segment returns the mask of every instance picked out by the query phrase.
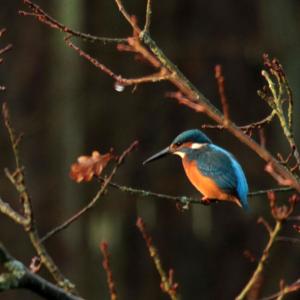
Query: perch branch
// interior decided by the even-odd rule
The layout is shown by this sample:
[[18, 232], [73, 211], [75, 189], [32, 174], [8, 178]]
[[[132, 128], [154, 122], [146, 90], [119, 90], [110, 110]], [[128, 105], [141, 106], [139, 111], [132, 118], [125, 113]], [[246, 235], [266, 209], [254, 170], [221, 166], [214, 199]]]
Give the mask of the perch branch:
[[[122, 192], [125, 192], [134, 195], [142, 197], [151, 197], [159, 199], [165, 199], [174, 201], [178, 202], [183, 205], [196, 204], [200, 204], [204, 205], [204, 203], [200, 201], [200, 198], [196, 198], [184, 196], [174, 196], [166, 194], [156, 193], [148, 190], [138, 189], [129, 186], [121, 185], [117, 183], [113, 182], [109, 182], [109, 186], [119, 190]], [[268, 194], [268, 193], [272, 192], [276, 193], [283, 192], [289, 192], [293, 190], [294, 189], [287, 187], [283, 187], [285, 188], [276, 188], [251, 192], [248, 195], [248, 197], [255, 197]], [[104, 181], [105, 179], [101, 177], [99, 180]]]

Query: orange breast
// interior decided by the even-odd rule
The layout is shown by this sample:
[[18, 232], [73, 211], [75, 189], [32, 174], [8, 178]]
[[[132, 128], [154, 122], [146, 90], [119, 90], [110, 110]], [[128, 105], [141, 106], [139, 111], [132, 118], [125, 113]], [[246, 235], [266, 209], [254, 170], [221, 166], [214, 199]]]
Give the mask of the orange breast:
[[185, 172], [188, 178], [198, 191], [199, 191], [206, 197], [210, 199], [214, 199], [231, 201], [234, 202], [240, 206], [242, 206], [241, 205], [238, 199], [232, 195], [230, 195], [221, 190], [217, 185], [210, 177], [204, 176], [201, 172], [197, 167], [197, 165], [195, 161], [189, 161], [188, 159], [184, 158], [182, 161]]

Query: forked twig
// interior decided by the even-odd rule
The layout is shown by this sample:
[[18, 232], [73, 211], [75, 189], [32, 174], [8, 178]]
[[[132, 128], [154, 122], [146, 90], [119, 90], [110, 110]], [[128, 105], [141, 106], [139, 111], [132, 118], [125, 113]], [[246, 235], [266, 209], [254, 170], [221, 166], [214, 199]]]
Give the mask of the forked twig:
[[51, 230], [40, 239], [40, 242], [43, 243], [48, 239], [56, 234], [60, 232], [69, 226], [74, 222], [77, 220], [84, 214], [92, 208], [94, 207], [98, 200], [105, 192], [109, 184], [119, 167], [124, 161], [127, 156], [128, 155], [137, 147], [138, 143], [137, 141], [134, 141], [120, 156], [118, 159], [116, 164], [108, 177], [106, 177], [98, 190], [95, 195], [88, 204], [81, 209], [76, 213], [60, 225]]
[[75, 285], [68, 280], [61, 272], [41, 242], [34, 218], [31, 199], [26, 186], [24, 172], [21, 162], [19, 151], [20, 136], [16, 135], [15, 131], [12, 126], [10, 120], [10, 116], [7, 104], [4, 102], [2, 109], [3, 119], [8, 132], [15, 160], [16, 170], [12, 173], [7, 170], [5, 172], [19, 194], [23, 210], [23, 214], [19, 214], [8, 204], [1, 200], [0, 202], [1, 212], [9, 217], [24, 228], [28, 235], [30, 240], [42, 263], [53, 277], [59, 286], [70, 292], [75, 292]]
[[172, 268], [169, 272], [169, 275], [165, 272], [162, 266], [161, 260], [157, 250], [155, 246], [153, 245], [151, 236], [147, 233], [146, 227], [143, 220], [139, 217], [136, 222], [136, 225], [141, 233], [146, 243], [150, 256], [151, 257], [158, 272], [161, 280], [161, 287], [162, 291], [166, 293], [172, 300], [176, 300], [180, 299], [179, 295], [177, 293], [178, 283], [174, 282], [174, 272]]

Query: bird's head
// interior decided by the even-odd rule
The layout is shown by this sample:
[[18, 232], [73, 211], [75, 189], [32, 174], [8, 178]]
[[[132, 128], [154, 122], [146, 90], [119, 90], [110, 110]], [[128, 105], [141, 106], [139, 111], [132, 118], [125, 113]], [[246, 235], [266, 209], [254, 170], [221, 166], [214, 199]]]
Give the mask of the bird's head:
[[173, 154], [178, 155], [183, 158], [185, 154], [194, 149], [194, 150], [199, 149], [205, 145], [205, 144], [209, 144], [213, 142], [201, 131], [197, 129], [191, 129], [193, 130], [188, 130], [181, 133], [176, 137], [175, 138], [170, 145], [152, 156], [143, 162], [143, 164], [146, 164], [150, 162], [160, 158], [168, 154]]

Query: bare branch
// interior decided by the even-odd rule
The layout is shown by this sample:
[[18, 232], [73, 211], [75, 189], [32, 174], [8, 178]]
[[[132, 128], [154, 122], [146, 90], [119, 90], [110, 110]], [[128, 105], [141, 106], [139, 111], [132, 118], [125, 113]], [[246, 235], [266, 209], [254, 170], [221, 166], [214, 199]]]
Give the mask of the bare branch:
[[260, 217], [259, 218], [257, 221], [258, 223], [263, 224], [270, 236], [272, 233], [272, 229], [270, 225], [264, 218]]
[[0, 198], [0, 212], [5, 215], [9, 217], [11, 219], [18, 224], [22, 225], [23, 226], [28, 226], [27, 221], [28, 220], [14, 210], [9, 204], [5, 202]]
[[249, 281], [243, 289], [235, 299], [236, 300], [240, 300], [245, 299], [246, 296], [260, 276], [263, 271], [266, 262], [269, 256], [270, 251], [274, 243], [275, 239], [280, 231], [282, 226], [281, 221], [276, 221], [276, 223], [274, 227], [269, 233], [270, 233], [269, 240], [266, 246], [255, 270]]
[[5, 270], [0, 276], [0, 292], [13, 289], [25, 289], [29, 290], [38, 295], [44, 298], [56, 300], [84, 300], [81, 298], [73, 295], [67, 292], [61, 288], [49, 282], [38, 275], [32, 272], [27, 268], [19, 261], [12, 257], [0, 242], [0, 262], [3, 266]]
[[126, 86], [133, 85], [150, 82], [157, 82], [165, 80], [167, 80], [171, 77], [163, 70], [159, 72], [146, 76], [135, 78], [128, 79], [116, 74], [110, 69], [93, 57], [92, 57], [87, 53], [70, 41], [70, 36], [65, 39], [67, 45], [74, 50], [82, 57], [84, 58], [96, 67], [114, 79], [118, 84]]
[[217, 81], [219, 94], [220, 96], [222, 106], [224, 117], [224, 124], [226, 128], [227, 121], [229, 120], [229, 107], [227, 99], [225, 94], [224, 79], [222, 72], [222, 68], [221, 65], [216, 65], [215, 68], [215, 77]]
[[108, 249], [108, 244], [105, 242], [101, 242], [99, 247], [101, 251], [103, 256], [103, 260], [102, 265], [106, 273], [107, 277], [107, 282], [109, 290], [110, 298], [112, 300], [117, 300], [117, 296], [115, 284], [113, 277], [113, 274], [110, 265], [110, 255]]
[[272, 299], [282, 300], [283, 298], [284, 297], [289, 294], [294, 293], [300, 290], [300, 279], [296, 280], [296, 281], [289, 285], [283, 286], [279, 292], [267, 297], [265, 297], [259, 300], [274, 300]]
[[167, 276], [167, 274], [164, 270], [157, 250], [154, 246], [152, 242], [152, 238], [150, 236], [147, 231], [143, 220], [139, 217], [136, 222], [136, 225], [141, 233], [146, 243], [151, 258], [152, 258], [156, 268], [160, 276], [161, 280], [161, 287], [162, 291], [169, 295], [169, 297], [173, 300], [177, 300], [180, 298], [177, 293], [178, 283], [174, 282], [173, 277], [174, 271], [171, 269], [169, 272], [169, 276]]
[[13, 46], [11, 45], [13, 44], [8, 44], [8, 45], [1, 49], [0, 50], [0, 55], [2, 55], [6, 53], [11, 50]]
[[261, 257], [258, 263], [256, 268], [248, 282], [239, 294], [234, 300], [241, 300], [246, 298], [248, 294], [254, 286], [260, 279], [264, 270], [265, 264], [269, 257], [270, 253], [275, 241], [276, 241], [281, 230], [283, 222], [288, 219], [293, 212], [295, 207], [295, 204], [298, 199], [295, 197], [290, 197], [290, 207], [284, 206], [286, 205], [280, 206], [276, 206], [276, 198], [274, 193], [270, 192], [268, 195], [272, 215], [275, 221], [275, 224], [273, 228], [262, 218], [259, 218], [258, 222], [263, 224], [266, 228], [269, 234], [269, 238], [267, 243], [264, 249]]
[[152, 5], [151, 0], [147, 0], [146, 16], [146, 19], [143, 31], [148, 32], [149, 32], [151, 20], [151, 16], [152, 12], [151, 7]]
[[19, 154], [19, 148], [20, 136], [16, 135], [15, 131], [12, 126], [10, 120], [10, 116], [7, 104], [4, 102], [2, 109], [3, 119], [8, 132], [15, 159], [16, 169], [12, 174], [6, 169], [6, 174], [19, 194], [23, 208], [23, 219], [22, 223], [18, 215], [8, 208], [8, 206], [2, 203], [1, 206], [2, 207], [1, 211], [18, 223], [23, 226], [24, 229], [27, 233], [32, 244], [41, 260], [42, 263], [60, 286], [69, 291], [75, 292], [75, 285], [72, 283], [62, 274], [42, 243], [40, 242], [40, 238], [36, 227], [30, 195], [29, 194], [25, 182], [24, 170], [22, 166]]
[[[298, 169], [300, 165], [300, 156], [299, 151], [296, 145], [293, 129], [293, 99], [291, 90], [288, 82], [287, 77], [282, 66], [276, 58], [271, 60], [268, 55], [269, 54], [264, 54], [263, 56], [265, 67], [266, 65], [267, 69], [262, 71], [262, 75], [265, 79], [268, 85], [269, 93], [266, 88], [257, 92], [263, 100], [265, 100], [275, 113], [279, 121], [284, 134], [286, 138], [289, 143], [291, 149], [293, 149], [293, 154], [298, 164]], [[288, 107], [286, 110], [285, 105], [286, 101], [288, 103]]]
[[[121, 0], [115, 0], [115, 4], [116, 3], [119, 10], [123, 16], [131, 26], [133, 29], [137, 30], [137, 26], [132, 17], [128, 14], [123, 5]], [[138, 32], [139, 34], [141, 30], [139, 28]]]
[[84, 39], [84, 40], [92, 42], [98, 42], [109, 43], [111, 42], [116, 43], [125, 42], [127, 38], [116, 38], [100, 37], [84, 33], [74, 30], [63, 24], [57, 21], [57, 20], [50, 16], [37, 5], [31, 1], [29, 0], [23, 0], [23, 3], [33, 12], [28, 12], [20, 10], [19, 14], [23, 16], [30, 16], [34, 17], [39, 21], [45, 24], [54, 29], [57, 29], [72, 36]]

